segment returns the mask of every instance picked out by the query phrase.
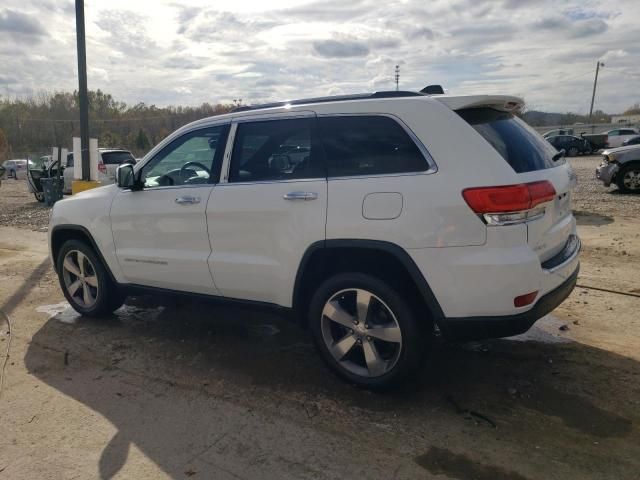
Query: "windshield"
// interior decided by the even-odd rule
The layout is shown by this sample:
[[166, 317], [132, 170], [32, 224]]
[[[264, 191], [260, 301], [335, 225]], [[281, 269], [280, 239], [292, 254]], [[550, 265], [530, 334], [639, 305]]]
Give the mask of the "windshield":
[[564, 162], [564, 160], [553, 162], [553, 157], [557, 152], [549, 143], [523, 121], [511, 113], [503, 112], [488, 108], [471, 108], [455, 111], [469, 124], [492, 146], [517, 173], [521, 173], [552, 168]]

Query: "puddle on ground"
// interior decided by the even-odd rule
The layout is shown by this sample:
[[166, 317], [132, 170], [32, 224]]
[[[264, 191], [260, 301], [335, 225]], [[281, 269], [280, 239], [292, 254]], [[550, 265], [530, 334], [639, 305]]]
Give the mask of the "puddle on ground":
[[560, 343], [566, 343], [574, 341], [562, 334], [560, 327], [569, 323], [549, 314], [540, 319], [532, 326], [530, 330], [520, 335], [509, 337], [504, 340], [527, 342], [533, 341], [537, 342], [553, 344]]
[[81, 315], [71, 308], [71, 306], [66, 302], [61, 302], [61, 303], [49, 305], [40, 306], [36, 308], [36, 312], [48, 314], [50, 318], [54, 317], [63, 323], [70, 324], [76, 324]]
[[[36, 308], [37, 312], [49, 315], [48, 319], [53, 318], [65, 324], [75, 324], [81, 319], [82, 315], [77, 312], [66, 302], [56, 304], [40, 306]], [[119, 317], [134, 319], [144, 318], [150, 320], [156, 320], [158, 316], [165, 308], [161, 306], [153, 308], [142, 308], [130, 305], [125, 305], [113, 312]]]
[[464, 455], [457, 454], [445, 448], [431, 447], [427, 453], [415, 458], [415, 462], [426, 470], [435, 475], [445, 475], [451, 479], [462, 480], [528, 480], [516, 472], [506, 470], [500, 467], [478, 463], [470, 459]]

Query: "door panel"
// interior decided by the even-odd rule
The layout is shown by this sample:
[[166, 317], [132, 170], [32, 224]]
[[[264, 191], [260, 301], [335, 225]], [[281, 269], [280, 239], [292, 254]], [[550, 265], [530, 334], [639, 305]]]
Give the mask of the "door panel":
[[[123, 191], [117, 195], [112, 205], [111, 214], [112, 227], [117, 258], [127, 282], [141, 285], [207, 294], [217, 294], [207, 263], [211, 250], [207, 232], [205, 212], [208, 199], [214, 187], [209, 185], [195, 187], [150, 189], [135, 192]], [[175, 200], [191, 197], [195, 203], [179, 203]]]
[[291, 306], [293, 288], [299, 264], [306, 250], [312, 243], [325, 239], [325, 230], [327, 203], [327, 185], [321, 153], [316, 138], [315, 116], [312, 112], [301, 118], [273, 117], [263, 120], [255, 118], [237, 124], [228, 174], [229, 183], [221, 183], [214, 188], [207, 206], [207, 221], [212, 250], [209, 265], [217, 287], [224, 296]]
[[[251, 184], [222, 184], [215, 187], [207, 206], [207, 220], [212, 249], [212, 253], [209, 262], [217, 287], [224, 296], [272, 303], [284, 306], [291, 306], [292, 295], [296, 273], [301, 260], [308, 246], [317, 241], [324, 240], [327, 202], [327, 180], [315, 180]], [[285, 200], [284, 195], [297, 191], [318, 194], [315, 200]]]
[[207, 263], [211, 250], [206, 221], [206, 206], [219, 174], [229, 125], [219, 125], [189, 131], [171, 141], [147, 162], [136, 170], [136, 176], [144, 188], [139, 191], [121, 191], [114, 200], [111, 211], [112, 228], [117, 258], [127, 282], [144, 285], [205, 294], [218, 294]]

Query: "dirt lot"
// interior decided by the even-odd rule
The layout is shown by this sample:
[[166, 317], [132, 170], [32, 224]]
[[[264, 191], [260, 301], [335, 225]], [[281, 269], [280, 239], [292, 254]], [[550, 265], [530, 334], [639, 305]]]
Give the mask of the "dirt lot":
[[[66, 307], [48, 260], [45, 232], [48, 214], [18, 182], [3, 181], [0, 190], [0, 308], [12, 317], [12, 341], [0, 403], [0, 479], [84, 478], [382, 478], [483, 480], [584, 479], [637, 479], [640, 468], [640, 250], [640, 198], [606, 189], [592, 179], [597, 157], [571, 160], [581, 180], [573, 201], [584, 246], [579, 285], [568, 300], [523, 337], [460, 345], [438, 344], [415, 385], [390, 394], [374, 394], [352, 388], [335, 379], [321, 364], [305, 332], [272, 314], [185, 300], [170, 301], [149, 297], [133, 298], [107, 322], [78, 317]], [[8, 329], [0, 317], [0, 356], [6, 351]]]

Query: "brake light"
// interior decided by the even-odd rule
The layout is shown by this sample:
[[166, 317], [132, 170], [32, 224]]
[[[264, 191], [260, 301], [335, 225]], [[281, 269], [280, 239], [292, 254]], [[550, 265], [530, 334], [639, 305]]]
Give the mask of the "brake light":
[[107, 169], [105, 164], [103, 163], [99, 163], [98, 165], [98, 169], [100, 173], [106, 174], [107, 173]]
[[474, 212], [482, 216], [486, 223], [492, 225], [500, 225], [520, 223], [544, 215], [544, 207], [536, 208], [540, 204], [545, 203], [554, 199], [556, 192], [552, 184], [546, 180], [523, 184], [489, 187], [470, 188], [463, 190], [462, 195], [466, 202]]

